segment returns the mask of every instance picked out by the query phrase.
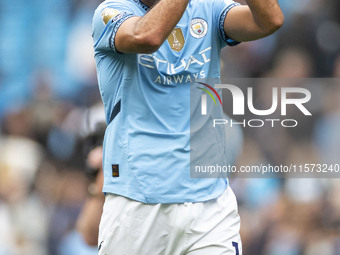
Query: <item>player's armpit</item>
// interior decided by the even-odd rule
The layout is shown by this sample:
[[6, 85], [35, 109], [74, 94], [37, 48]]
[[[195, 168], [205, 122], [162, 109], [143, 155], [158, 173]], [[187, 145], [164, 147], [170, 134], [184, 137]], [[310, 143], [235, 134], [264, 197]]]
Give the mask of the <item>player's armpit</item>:
[[225, 19], [224, 24], [224, 29], [226, 34], [231, 38], [239, 42], [250, 41], [262, 38], [267, 36], [273, 33], [277, 30], [283, 25], [284, 19], [283, 15], [278, 5], [273, 7], [272, 14], [270, 10], [263, 10], [259, 7], [255, 5], [252, 9], [248, 6], [244, 5], [242, 6], [237, 6], [231, 9], [228, 13]]

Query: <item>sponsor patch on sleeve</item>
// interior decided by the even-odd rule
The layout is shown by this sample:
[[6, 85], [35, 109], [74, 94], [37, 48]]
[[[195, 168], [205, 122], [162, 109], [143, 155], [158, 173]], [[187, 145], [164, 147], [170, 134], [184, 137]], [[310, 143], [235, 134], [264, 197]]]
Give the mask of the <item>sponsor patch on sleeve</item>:
[[103, 21], [106, 26], [109, 21], [120, 13], [119, 10], [111, 8], [105, 8], [102, 12], [101, 14], [102, 18]]

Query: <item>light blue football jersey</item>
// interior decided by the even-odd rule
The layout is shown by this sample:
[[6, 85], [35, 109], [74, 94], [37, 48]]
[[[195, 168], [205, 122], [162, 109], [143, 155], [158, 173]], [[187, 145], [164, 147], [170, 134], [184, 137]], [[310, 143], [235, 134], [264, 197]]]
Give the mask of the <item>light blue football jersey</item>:
[[[157, 52], [150, 54], [123, 54], [116, 51], [114, 42], [116, 33], [121, 24], [130, 17], [145, 15], [149, 8], [139, 0], [112, 0], [101, 3], [95, 12], [93, 23], [93, 35], [98, 79], [101, 96], [104, 103], [108, 126], [105, 134], [103, 162], [104, 172], [104, 193], [113, 193], [146, 203], [175, 203], [204, 201], [218, 197], [228, 185], [226, 178], [190, 178], [190, 100], [190, 87], [196, 80], [220, 80], [220, 49], [225, 46], [238, 44], [227, 37], [223, 30], [223, 22], [229, 10], [238, 4], [230, 0], [191, 0], [178, 24]], [[219, 115], [223, 116], [222, 106]]]

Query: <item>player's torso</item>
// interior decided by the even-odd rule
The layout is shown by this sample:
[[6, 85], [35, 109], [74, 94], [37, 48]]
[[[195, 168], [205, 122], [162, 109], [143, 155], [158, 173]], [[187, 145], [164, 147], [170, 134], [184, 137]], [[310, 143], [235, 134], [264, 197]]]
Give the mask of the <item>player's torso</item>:
[[[225, 181], [219, 181], [217, 186], [214, 181], [204, 181], [188, 180], [190, 163], [190, 110], [193, 101], [190, 97], [190, 89], [197, 80], [219, 79], [220, 68], [219, 57], [221, 46], [217, 22], [213, 15], [211, 0], [191, 0], [181, 19], [162, 46], [155, 52], [151, 54], [121, 54], [117, 52], [99, 52], [97, 56], [97, 62], [101, 92], [108, 116], [114, 111], [115, 107], [120, 101], [120, 111], [114, 120], [110, 122], [106, 134], [106, 143], [104, 153], [104, 167], [106, 175], [105, 191], [131, 196], [135, 199], [145, 201], [172, 201], [190, 200], [207, 198], [203, 191], [200, 198], [196, 190], [209, 185], [214, 185], [212, 195], [225, 187]], [[128, 2], [128, 7], [136, 16], [144, 16], [149, 9], [138, 0], [123, 0]], [[110, 178], [111, 165], [118, 165], [121, 170], [119, 178]], [[198, 107], [201, 91], [197, 89], [198, 95], [196, 102]], [[109, 8], [111, 2], [105, 2]], [[127, 185], [131, 182], [135, 185]]]

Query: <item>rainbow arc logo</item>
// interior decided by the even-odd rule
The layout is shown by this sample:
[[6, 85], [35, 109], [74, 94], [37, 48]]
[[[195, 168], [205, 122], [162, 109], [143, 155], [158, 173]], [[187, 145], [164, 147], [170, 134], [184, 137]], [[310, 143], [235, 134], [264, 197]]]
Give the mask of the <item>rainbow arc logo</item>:
[[[207, 102], [206, 93], [210, 96], [214, 102], [215, 105], [217, 105], [216, 99], [215, 98], [213, 94], [214, 94], [215, 94], [219, 101], [222, 107], [222, 101], [219, 94], [217, 92], [213, 87], [207, 84], [202, 82], [197, 82], [200, 84], [206, 87], [207, 88], [203, 88], [199, 87], [197, 88], [205, 92], [206, 94], [203, 94], [202, 95], [202, 99], [201, 97], [202, 103], [201, 114], [204, 115], [208, 114], [207, 113]], [[211, 91], [210, 93], [211, 90], [213, 93], [212, 95]]]

